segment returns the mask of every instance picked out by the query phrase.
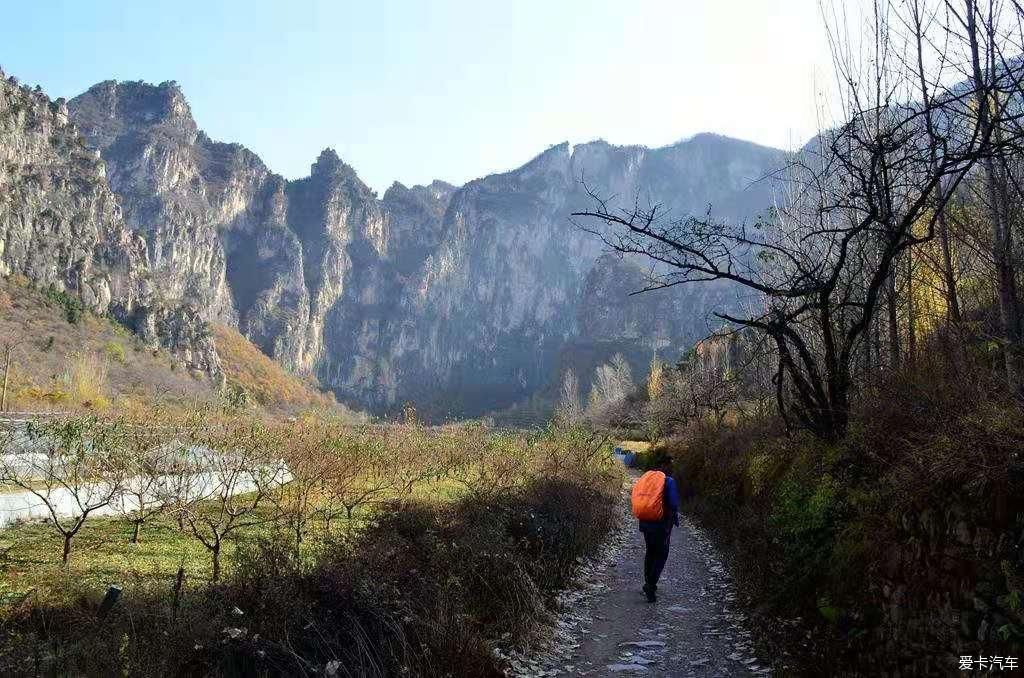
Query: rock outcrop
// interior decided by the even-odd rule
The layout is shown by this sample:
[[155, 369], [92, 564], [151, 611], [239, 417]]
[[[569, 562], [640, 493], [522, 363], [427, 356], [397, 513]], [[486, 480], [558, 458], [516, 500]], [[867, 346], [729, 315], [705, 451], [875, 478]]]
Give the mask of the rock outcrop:
[[639, 263], [605, 258], [599, 241], [571, 224], [569, 213], [589, 204], [580, 176], [599, 190], [629, 197], [641, 190], [679, 215], [705, 212], [710, 203], [721, 216], [751, 217], [770, 205], [773, 186], [755, 182], [784, 160], [782, 152], [714, 135], [702, 135], [665, 148], [619, 147], [602, 142], [554, 146], [519, 169], [473, 181], [459, 188], [441, 182], [409, 188], [396, 183], [379, 199], [330, 148], [322, 153], [306, 178], [290, 181], [270, 172], [254, 154], [238, 145], [214, 142], [198, 129], [178, 85], [102, 82], [70, 102], [70, 115], [106, 162], [110, 187], [121, 199], [127, 224], [143, 239], [153, 285], [164, 298], [191, 301], [207, 318], [234, 325], [265, 352], [295, 372], [316, 377], [342, 399], [379, 412], [413, 401], [431, 416], [481, 414], [526, 399], [554, 381], [568, 351], [578, 344], [643, 355], [680, 353], [707, 331], [707, 309], [728, 300], [728, 290], [717, 286], [676, 288], [627, 303], [626, 295], [643, 283]]
[[99, 151], [88, 145], [69, 115], [67, 101], [50, 99], [37, 88], [32, 90], [0, 72], [0, 276], [20, 275], [41, 288], [51, 288], [74, 296], [95, 313], [109, 313], [131, 327], [145, 330], [140, 333], [150, 345], [171, 348], [187, 365], [220, 380], [220, 368], [215, 349], [206, 332], [206, 323], [193, 307], [179, 303], [168, 306], [154, 289], [147, 264], [145, 238], [125, 223], [118, 198], [109, 188], [106, 165]]
[[630, 299], [628, 294], [644, 287], [644, 274], [638, 262], [607, 257], [598, 239], [572, 225], [570, 213], [591, 204], [579, 181], [581, 176], [600, 191], [628, 197], [651, 186], [661, 192], [651, 196], [679, 216], [705, 212], [709, 203], [720, 205], [719, 214], [750, 216], [770, 205], [771, 185], [748, 185], [782, 159], [782, 153], [707, 134], [665, 149], [621, 148], [600, 141], [570, 148], [568, 144], [554, 146], [520, 169], [471, 182], [452, 194], [440, 226], [441, 241], [413, 278], [401, 287], [399, 324], [363, 318], [364, 335], [380, 336], [376, 378], [365, 378], [368, 360], [357, 367], [341, 344], [329, 346], [326, 380], [342, 393], [351, 393], [360, 401], [387, 405], [403, 399], [413, 400], [437, 415], [487, 411], [525, 399], [550, 385], [564, 366], [573, 366], [573, 350], [632, 353], [634, 365], [646, 365], [654, 349], [676, 355], [708, 331], [707, 314], [714, 305], [731, 303], [731, 291], [721, 286], [687, 286]]
[[41, 91], [20, 86], [14, 78], [3, 78], [0, 72], [0, 248], [0, 275], [20, 274], [40, 285], [79, 294], [88, 308], [103, 313], [113, 306], [130, 307], [140, 298], [139, 273], [144, 265], [144, 241], [123, 224], [117, 200], [106, 183], [104, 163], [97, 151], [87, 147], [70, 119], [65, 100], [50, 101]]

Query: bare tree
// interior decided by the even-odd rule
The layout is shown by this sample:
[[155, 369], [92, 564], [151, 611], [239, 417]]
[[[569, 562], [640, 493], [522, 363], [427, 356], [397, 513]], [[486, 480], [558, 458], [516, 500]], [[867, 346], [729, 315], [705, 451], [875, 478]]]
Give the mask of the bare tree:
[[314, 514], [323, 522], [325, 531], [330, 532], [332, 521], [345, 515], [348, 528], [352, 528], [352, 520], [357, 509], [384, 496], [394, 490], [395, 483], [385, 446], [376, 434], [360, 432], [340, 435], [333, 440], [328, 461], [328, 468], [322, 483], [322, 499], [314, 509]]
[[574, 425], [581, 422], [584, 415], [579, 383], [575, 370], [569, 368], [565, 373], [562, 383], [560, 400], [556, 410], [556, 415], [559, 421], [568, 425]]
[[678, 369], [666, 370], [663, 380], [663, 385], [658, 396], [650, 401], [648, 405], [646, 415], [655, 436], [659, 437], [683, 429], [697, 417], [689, 391], [689, 386], [684, 375]]
[[410, 497], [417, 486], [431, 478], [437, 476], [442, 469], [443, 459], [436, 449], [436, 436], [429, 430], [419, 425], [402, 428], [384, 435], [382, 441], [385, 446], [384, 458], [393, 475], [392, 483], [394, 491], [399, 497], [406, 498]]
[[9, 385], [13, 359], [15, 352], [20, 346], [27, 342], [27, 339], [19, 333], [16, 333], [4, 338], [0, 345], [0, 351], [2, 351], [4, 372], [2, 384], [2, 391], [0, 391], [0, 411], [7, 411], [7, 406], [9, 389]]
[[169, 492], [174, 482], [172, 474], [173, 466], [167, 463], [162, 446], [158, 445], [151, 428], [152, 421], [146, 424], [135, 422], [126, 427], [124, 437], [125, 452], [120, 459], [125, 464], [123, 488], [115, 503], [120, 512], [132, 526], [131, 544], [139, 543], [142, 526], [153, 517], [164, 512], [173, 493]]
[[[923, 119], [927, 129], [929, 161], [933, 167], [937, 166], [942, 149], [939, 145], [940, 140], [935, 128], [933, 99], [934, 93], [929, 68], [926, 64], [926, 59], [941, 70], [945, 68], [946, 54], [945, 47], [932, 47], [928, 38], [939, 15], [937, 6], [931, 6], [924, 0], [909, 0], [906, 15], [907, 26], [914, 36], [913, 45], [914, 67], [919, 88], [918, 92], [924, 113]], [[941, 255], [941, 269], [948, 316], [953, 323], [961, 322], [961, 312], [952, 252], [949, 220], [943, 197], [946, 187], [941, 183], [934, 189], [936, 225]], [[910, 328], [912, 334], [914, 328], [911, 323]]]
[[[973, 88], [940, 89], [947, 76], [941, 65], [927, 74], [929, 97], [921, 102], [919, 73], [913, 68], [917, 40], [942, 43], [933, 37], [900, 32], [906, 6], [881, 0], [868, 3], [865, 33], [859, 43], [837, 28], [830, 31], [836, 74], [843, 92], [842, 127], [821, 134], [778, 175], [787, 189], [779, 208], [754, 224], [728, 224], [707, 215], [672, 218], [657, 205], [643, 206], [638, 199], [623, 209], [587, 185], [593, 208], [573, 214], [581, 228], [601, 238], [614, 251], [651, 260], [655, 264], [646, 291], [695, 282], [726, 280], [758, 300], [743, 312], [721, 310], [715, 315], [730, 324], [751, 328], [772, 339], [777, 354], [776, 397], [783, 419], [831, 442], [845, 435], [855, 383], [852, 367], [862, 344], [867, 356], [880, 328], [875, 322], [898, 263], [910, 248], [933, 239], [938, 219], [952, 195], [976, 166], [994, 153], [996, 120], [972, 114]], [[930, 30], [943, 33], [945, 27], [937, 23]], [[936, 158], [929, 150], [942, 149]]]
[[318, 505], [331, 497], [325, 487], [337, 462], [334, 444], [341, 433], [323, 422], [307, 421], [298, 426], [290, 427], [283, 432], [282, 441], [290, 477], [272, 497], [278, 505], [280, 514], [292, 532], [297, 550], [304, 543], [310, 522], [315, 517]]
[[996, 153], [986, 155], [982, 160], [984, 194], [982, 201], [988, 212], [991, 229], [991, 248], [1004, 351], [1006, 378], [1012, 392], [1024, 395], [1024, 335], [1010, 212], [1013, 189], [1006, 154], [998, 151], [1017, 144], [1006, 144], [1016, 118], [1010, 113], [1010, 107], [1018, 105], [1021, 94], [1019, 68], [1003, 61], [1002, 37], [1000, 32], [1002, 4], [993, 1], [963, 0], [961, 4], [947, 0], [946, 7], [956, 22], [951, 22], [969, 48], [970, 80], [978, 126], [991, 130], [998, 147]]
[[620, 423], [622, 418], [628, 414], [627, 400], [635, 390], [631, 369], [623, 354], [616, 354], [609, 363], [603, 364], [596, 368], [588, 400], [586, 415], [591, 422], [601, 426], [614, 426]]
[[449, 477], [464, 487], [471, 496], [490, 497], [507, 490], [519, 483], [530, 463], [534, 461], [529, 442], [523, 436], [504, 431], [486, 431], [480, 426], [468, 425], [459, 428], [453, 461], [448, 468]]
[[665, 374], [665, 366], [658, 358], [656, 353], [652, 358], [649, 368], [647, 380], [647, 395], [649, 400], [654, 400], [660, 396], [664, 388]]
[[29, 493], [44, 507], [47, 523], [63, 538], [62, 563], [66, 565], [70, 562], [73, 540], [93, 514], [111, 505], [123, 492], [126, 466], [123, 460], [123, 426], [120, 422], [106, 421], [93, 418], [69, 418], [45, 423], [31, 423], [24, 429], [11, 429], [5, 434], [4, 447], [9, 452], [3, 456], [0, 466], [0, 479]]
[[697, 416], [710, 414], [720, 426], [728, 412], [738, 409], [740, 396], [738, 384], [734, 374], [719, 368], [707, 361], [693, 360], [682, 367], [681, 392], [689, 399], [691, 411]]
[[210, 553], [212, 560], [212, 580], [220, 579], [222, 550], [226, 538], [240, 530], [272, 522], [278, 516], [261, 511], [271, 495], [288, 481], [289, 475], [283, 462], [274, 456], [270, 437], [266, 428], [254, 422], [246, 422], [212, 430], [202, 435], [187, 452], [193, 456], [193, 471], [198, 481], [190, 487], [191, 494], [183, 498], [182, 507], [184, 519], [191, 533]]

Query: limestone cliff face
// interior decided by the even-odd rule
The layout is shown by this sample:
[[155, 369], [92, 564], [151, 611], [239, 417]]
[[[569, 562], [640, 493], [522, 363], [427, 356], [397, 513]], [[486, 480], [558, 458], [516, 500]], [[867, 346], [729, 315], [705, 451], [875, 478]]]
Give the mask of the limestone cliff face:
[[[416, 276], [401, 288], [401, 326], [387, 325], [378, 379], [346, 382], [344, 369], [333, 372], [329, 381], [343, 392], [351, 388], [364, 401], [382, 397], [384, 405], [409, 397], [436, 414], [488, 411], [528, 397], [550, 383], [575, 347], [605, 346], [609, 350], [649, 356], [655, 350], [676, 355], [709, 330], [706, 316], [712, 306], [731, 303], [730, 291], [722, 286], [689, 286], [629, 299], [628, 294], [645, 286], [639, 264], [603, 255], [600, 242], [571, 223], [570, 212], [590, 205], [579, 177], [603, 193], [631, 196], [643, 190], [677, 214], [703, 213], [711, 203], [719, 214], [742, 217], [755, 215], [770, 204], [772, 186], [751, 183], [783, 160], [781, 152], [704, 134], [686, 142], [655, 150], [596, 142], [571, 148], [566, 144], [553, 147], [520, 169], [471, 182], [453, 194], [440, 227], [442, 239]], [[365, 382], [377, 385], [375, 394], [359, 390]]]
[[105, 165], [96, 151], [87, 147], [69, 119], [67, 104], [62, 100], [51, 102], [42, 92], [18, 85], [14, 78], [0, 78], [0, 275], [20, 274], [42, 286], [78, 293], [89, 308], [103, 313], [113, 305], [129, 308], [142, 295], [138, 274], [143, 263], [143, 240], [124, 226], [116, 200], [105, 180]]
[[20, 274], [39, 287], [51, 287], [78, 297], [95, 313], [109, 313], [139, 331], [150, 344], [168, 346], [189, 366], [219, 378], [219, 361], [203, 320], [189, 307], [169, 306], [155, 296], [146, 261], [144, 239], [125, 224], [117, 198], [108, 185], [106, 166], [98, 151], [89, 147], [70, 118], [65, 100], [52, 101], [38, 89], [32, 91], [0, 73], [0, 275]]
[[175, 83], [164, 83], [156, 87], [137, 83], [103, 82], [71, 101], [71, 114], [92, 146], [100, 151], [108, 166], [110, 187], [120, 196], [127, 224], [145, 239], [147, 257], [154, 285], [168, 298], [190, 298], [216, 319], [234, 320], [234, 310], [226, 280], [226, 266], [219, 225], [240, 230], [251, 228], [250, 212], [265, 206], [261, 189], [268, 173], [257, 157], [239, 146], [213, 143], [199, 132], [183, 95]]
[[256, 155], [239, 145], [214, 142], [198, 129], [178, 85], [103, 82], [71, 101], [71, 114], [110, 167], [110, 185], [122, 199], [128, 223], [145, 238], [155, 286], [168, 298], [192, 300], [212, 320], [234, 325], [270, 355], [297, 372], [314, 373], [323, 355], [324, 322], [346, 289], [352, 269], [351, 250], [383, 251], [388, 245], [381, 208], [374, 195], [330, 149], [321, 154], [307, 179], [290, 182], [268, 171]]
[[413, 400], [430, 415], [476, 415], [527, 398], [551, 381], [568, 349], [584, 344], [679, 354], [707, 331], [706, 310], [726, 297], [724, 289], [691, 287], [655, 293], [638, 304], [625, 297], [643, 283], [637, 263], [604, 258], [599, 241], [570, 224], [569, 213], [589, 204], [579, 177], [601, 191], [629, 197], [641, 190], [680, 215], [704, 212], [711, 203], [722, 216], [750, 217], [770, 206], [772, 186], [754, 182], [783, 161], [781, 152], [707, 134], [665, 148], [619, 147], [602, 142], [554, 146], [519, 169], [473, 181], [459, 188], [441, 182], [409, 188], [396, 183], [379, 199], [332, 150], [323, 151], [306, 178], [290, 182], [270, 172], [255, 155], [240, 146], [214, 142], [199, 130], [179, 89], [173, 82], [160, 85], [104, 82], [70, 102], [70, 114], [109, 167], [109, 185], [121, 199], [128, 225], [143, 238], [154, 287], [166, 298], [189, 300], [208, 318], [232, 324], [273, 357], [295, 371], [316, 376], [343, 399], [381, 412]]

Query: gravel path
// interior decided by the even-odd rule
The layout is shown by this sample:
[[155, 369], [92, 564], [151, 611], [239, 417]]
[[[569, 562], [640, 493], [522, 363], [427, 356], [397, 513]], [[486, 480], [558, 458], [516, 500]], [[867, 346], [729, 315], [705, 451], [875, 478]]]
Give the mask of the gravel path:
[[731, 579], [706, 534], [685, 519], [673, 533], [669, 560], [659, 583], [659, 602], [649, 605], [641, 592], [644, 543], [635, 520], [628, 512], [628, 495], [623, 495], [623, 522], [597, 559], [582, 566], [577, 588], [560, 595], [557, 616], [544, 646], [530, 656], [508, 656], [512, 676], [624, 676], [640, 674], [652, 676], [749, 676], [772, 675], [768, 665], [755, 656], [750, 632], [746, 629], [746, 616], [738, 609]]

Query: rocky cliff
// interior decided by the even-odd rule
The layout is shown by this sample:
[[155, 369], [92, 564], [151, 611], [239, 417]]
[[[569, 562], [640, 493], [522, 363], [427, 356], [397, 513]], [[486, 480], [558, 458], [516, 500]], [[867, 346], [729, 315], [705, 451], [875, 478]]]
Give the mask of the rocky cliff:
[[28, 89], [12, 77], [0, 81], [0, 195], [0, 275], [20, 274], [44, 287], [76, 291], [89, 308], [105, 313], [113, 304], [131, 308], [141, 295], [138, 273], [143, 265], [143, 240], [124, 226], [115, 197], [106, 183], [104, 164], [98, 152], [87, 147], [71, 121], [65, 100], [50, 101], [41, 91]]
[[36, 87], [35, 91], [0, 73], [0, 276], [20, 275], [40, 288], [50, 288], [79, 298], [84, 306], [97, 313], [109, 313], [138, 332], [151, 344], [169, 347], [189, 366], [219, 379], [221, 369], [205, 323], [190, 305], [167, 304], [156, 294], [147, 269], [144, 238], [125, 224], [118, 199], [108, 185], [105, 163], [98, 151], [88, 145], [69, 116], [69, 108], [63, 99], [52, 101]]
[[[602, 192], [628, 196], [652, 186], [652, 199], [663, 201], [677, 215], [703, 212], [711, 201], [736, 214], [749, 215], [768, 205], [770, 188], [758, 186], [747, 193], [747, 183], [780, 158], [777, 153], [718, 137], [704, 136], [663, 149], [623, 148], [599, 142], [572, 147], [565, 143], [551, 148], [520, 169], [471, 182], [453, 194], [441, 225], [442, 241], [401, 295], [404, 325], [387, 328], [387, 370], [382, 376], [401, 375], [405, 382], [381, 393], [386, 401], [404, 397], [432, 405], [432, 412], [451, 406], [455, 412], [497, 408], [525, 398], [545, 386], [566, 366], [580, 367], [573, 354], [599, 352], [632, 354], [637, 365], [646, 365], [653, 350], [676, 354], [708, 331], [706, 317], [711, 306], [727, 296], [722, 286], [690, 287], [628, 299], [628, 294], [645, 286], [639, 264], [604, 255], [600, 242], [571, 224], [570, 212], [590, 205], [580, 183], [581, 175]], [[343, 381], [346, 369], [334, 373], [335, 384]], [[375, 383], [390, 388], [385, 377]]]
[[332, 150], [323, 151], [306, 178], [290, 181], [270, 172], [254, 154], [237, 145], [214, 142], [199, 130], [178, 85], [103, 82], [70, 102], [70, 115], [106, 163], [110, 188], [121, 198], [127, 225], [143, 238], [153, 284], [166, 298], [190, 300], [209, 318], [231, 324], [291, 370], [314, 376], [345, 400], [382, 412], [413, 400], [432, 415], [475, 415], [525, 399], [553, 381], [575, 345], [647, 355], [656, 348], [677, 354], [707, 331], [707, 309], [729, 297], [722, 287], [683, 287], [627, 302], [625, 297], [643, 282], [637, 263], [604, 257], [599, 242], [570, 224], [569, 213], [588, 204], [579, 177], [601, 190], [628, 197], [641, 190], [679, 215], [705, 211], [710, 203], [721, 216], [750, 217], [770, 205], [772, 185], [755, 181], [783, 161], [781, 151], [707, 134], [660, 149], [613, 146], [603, 142], [555, 145], [519, 169], [473, 181], [459, 188], [441, 182], [409, 188], [396, 183], [379, 199]]

